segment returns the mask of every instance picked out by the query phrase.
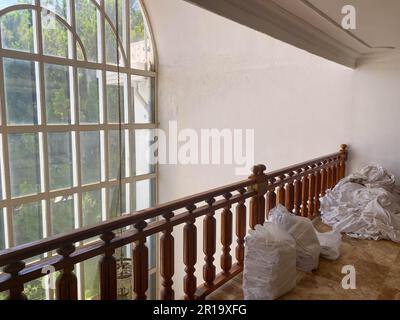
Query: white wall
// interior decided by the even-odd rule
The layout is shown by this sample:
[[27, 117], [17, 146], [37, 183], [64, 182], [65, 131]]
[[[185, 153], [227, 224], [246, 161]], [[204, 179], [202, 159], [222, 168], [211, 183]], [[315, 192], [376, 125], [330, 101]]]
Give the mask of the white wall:
[[382, 164], [396, 175], [398, 184], [400, 180], [400, 66], [400, 53], [388, 55], [379, 59], [368, 61], [364, 61], [354, 73], [355, 75], [352, 85], [353, 89], [353, 104], [349, 116], [351, 120], [351, 126], [346, 132], [351, 147], [350, 168], [355, 170], [369, 163], [374, 162]]
[[[265, 163], [269, 171], [338, 150], [341, 143], [349, 143], [351, 168], [357, 168], [366, 163], [378, 161], [400, 175], [400, 152], [397, 146], [397, 130], [400, 113], [400, 59], [393, 59], [389, 62], [367, 63], [355, 71], [303, 51], [191, 5], [181, 0], [145, 0], [155, 36], [159, 59], [159, 118], [161, 127], [165, 128], [169, 120], [177, 120], [179, 128], [255, 128], [255, 163]], [[232, 166], [172, 166], [161, 165], [160, 170], [160, 203], [237, 180]], [[180, 296], [183, 271], [182, 266], [180, 229], [176, 233], [177, 267], [175, 281]], [[203, 262], [199, 246], [198, 278], [201, 282], [201, 267]], [[219, 254], [215, 262], [219, 264]]]

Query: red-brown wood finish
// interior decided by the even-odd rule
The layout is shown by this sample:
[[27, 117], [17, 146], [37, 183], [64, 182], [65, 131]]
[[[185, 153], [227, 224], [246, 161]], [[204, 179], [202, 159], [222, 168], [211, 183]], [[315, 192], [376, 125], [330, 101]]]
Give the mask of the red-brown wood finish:
[[[173, 228], [169, 227], [163, 231], [160, 240], [160, 274], [162, 278], [161, 285], [160, 299], [165, 300], [174, 300], [175, 294], [173, 288], [173, 282], [172, 278], [174, 274], [174, 261], [175, 263], [174, 254], [174, 238], [172, 235]], [[171, 218], [174, 216], [174, 212], [168, 212], [163, 215], [163, 217], [167, 223], [170, 223]]]
[[197, 259], [197, 229], [195, 223], [195, 219], [193, 213], [194, 209], [196, 209], [196, 205], [192, 205], [185, 208], [189, 211], [189, 216], [187, 221], [184, 227], [183, 234], [183, 261], [186, 267], [185, 268], [184, 286], [185, 300], [193, 300], [195, 297], [195, 293], [197, 285], [197, 280], [195, 274], [195, 266]]
[[[220, 259], [221, 267], [223, 273], [228, 274], [232, 266], [232, 257], [230, 253], [231, 249], [232, 239], [232, 213], [229, 205], [223, 209], [221, 216], [221, 227], [222, 225], [221, 233], [221, 237], [222, 251]], [[225, 193], [224, 198], [228, 200], [232, 197], [232, 193]]]
[[[52, 265], [60, 274], [56, 283], [56, 298], [66, 300], [77, 300], [77, 280], [73, 270], [76, 264], [100, 256], [100, 298], [106, 300], [114, 300], [116, 296], [116, 263], [114, 255], [116, 249], [134, 243], [132, 254], [133, 272], [133, 290], [135, 299], [145, 299], [148, 288], [148, 250], [145, 240], [150, 236], [160, 233], [160, 259], [158, 264], [161, 278], [159, 298], [169, 300], [176, 299], [172, 280], [176, 264], [183, 263], [185, 267], [185, 276], [183, 280], [185, 299], [202, 299], [238, 274], [243, 270], [245, 252], [244, 239], [247, 232], [247, 218], [251, 228], [263, 223], [269, 212], [277, 203], [285, 205], [289, 210], [307, 217], [313, 217], [318, 213], [319, 205], [318, 196], [323, 196], [327, 190], [344, 177], [347, 157], [347, 145], [342, 145], [339, 152], [266, 173], [265, 165], [256, 165], [247, 179], [140, 211], [122, 215], [117, 218], [30, 243], [0, 251], [0, 267], [4, 268], [0, 276], [0, 292], [9, 290], [9, 299], [25, 299], [24, 284], [43, 276], [42, 269], [44, 265]], [[222, 251], [220, 255], [222, 272], [216, 275], [214, 260], [216, 247], [217, 213], [221, 218], [221, 235]], [[183, 226], [183, 261], [175, 260], [173, 229], [178, 226]], [[197, 240], [203, 243], [204, 258], [203, 273], [204, 282], [198, 286], [195, 274], [195, 267], [197, 260]], [[23, 261], [36, 256], [48, 254], [54, 251], [59, 253], [26, 266]], [[196, 219], [203, 217], [203, 239], [198, 240]], [[235, 263], [232, 262], [231, 247], [234, 232], [236, 234]], [[100, 240], [76, 247], [72, 244], [82, 243], [99, 236]], [[232, 208], [235, 208], [235, 230], [233, 230]], [[246, 209], [246, 201], [249, 201], [249, 210]]]
[[101, 300], [117, 300], [117, 273], [116, 260], [113, 255], [115, 251], [112, 247], [109, 246], [111, 240], [115, 238], [115, 234], [112, 232], [106, 232], [100, 237], [103, 241], [106, 248], [105, 252], [99, 262], [100, 276], [100, 296]]
[[[244, 240], [246, 233], [246, 210], [245, 201], [241, 200], [238, 204], [236, 208], [236, 230], [237, 242], [236, 251], [235, 249], [237, 264], [241, 267], [243, 267], [244, 263]], [[242, 196], [245, 192], [245, 189], [243, 188], [239, 190], [239, 192]]]
[[[77, 300], [78, 291], [77, 288], [77, 279], [73, 271], [74, 269], [74, 265], [70, 264], [63, 269], [59, 275], [56, 280], [56, 298], [59, 300]], [[64, 246], [57, 250], [57, 253], [62, 256], [64, 260], [68, 260], [70, 255], [75, 251], [75, 246], [71, 244]]]
[[143, 230], [147, 225], [147, 221], [142, 221], [135, 224], [135, 228], [140, 236], [134, 248], [132, 253], [133, 271], [133, 275], [134, 300], [146, 300], [147, 296], [146, 294], [148, 287], [148, 249], [146, 245], [146, 239], [143, 234]]
[[[203, 267], [203, 278], [206, 285], [211, 287], [216, 277], [216, 268], [214, 264], [214, 255], [216, 251], [216, 226], [215, 211], [211, 209], [209, 213], [206, 216], [203, 221], [203, 251], [205, 255], [204, 259], [205, 263]], [[212, 198], [206, 201], [211, 208], [216, 199]]]

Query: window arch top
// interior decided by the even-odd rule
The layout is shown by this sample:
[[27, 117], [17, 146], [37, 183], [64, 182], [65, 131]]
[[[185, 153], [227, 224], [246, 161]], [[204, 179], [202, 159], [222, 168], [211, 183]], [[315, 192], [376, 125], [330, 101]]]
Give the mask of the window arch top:
[[[150, 29], [143, 6], [140, 0], [78, 0], [74, 1], [60, 0], [5, 0], [0, 3], [0, 28], [2, 49], [13, 50], [59, 57], [109, 65], [118, 65], [129, 68], [150, 71], [155, 71], [155, 60], [154, 45]], [[35, 24], [36, 20], [40, 20], [40, 25]]]

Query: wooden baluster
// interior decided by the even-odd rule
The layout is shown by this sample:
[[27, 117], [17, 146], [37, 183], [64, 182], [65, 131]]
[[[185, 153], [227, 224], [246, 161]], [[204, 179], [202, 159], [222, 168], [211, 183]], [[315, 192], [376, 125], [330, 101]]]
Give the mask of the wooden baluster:
[[[230, 209], [232, 207], [228, 204], [223, 210], [221, 214], [221, 235], [222, 253], [220, 259], [221, 268], [224, 274], [228, 274], [232, 266], [232, 257], [230, 253], [231, 249], [230, 247], [232, 243], [232, 213]], [[223, 195], [226, 200], [228, 200], [232, 197], [232, 193], [227, 193]]]
[[258, 224], [259, 205], [259, 199], [258, 195], [256, 195], [250, 198], [250, 215], [249, 222], [250, 228], [254, 230], [256, 225]]
[[327, 170], [327, 189], [331, 189], [332, 187], [333, 180], [331, 167], [330, 162], [329, 160], [329, 164], [326, 170]]
[[340, 160], [339, 158], [339, 162], [336, 163], [336, 174], [337, 180], [336, 185], [341, 179], [341, 174], [340, 170], [341, 172], [340, 164]]
[[[281, 205], [285, 205], [285, 185], [282, 185], [277, 187], [277, 194], [276, 205], [281, 204]], [[284, 176], [280, 176], [279, 179], [280, 181], [284, 180]]]
[[115, 238], [115, 234], [112, 232], [107, 232], [100, 236], [101, 239], [104, 243], [105, 249], [105, 253], [102, 257], [99, 262], [100, 276], [100, 296], [101, 300], [117, 300], [117, 276], [116, 260], [113, 255], [115, 251], [114, 248], [109, 247], [111, 240]]
[[[327, 172], [325, 168], [322, 168], [320, 172], [321, 172], [321, 190], [320, 194], [322, 198], [326, 193], [327, 187]], [[325, 164], [324, 162], [323, 165]]]
[[147, 225], [147, 221], [140, 221], [134, 225], [140, 237], [137, 242], [132, 252], [133, 266], [133, 277], [134, 299], [137, 300], [146, 300], [147, 298], [146, 294], [148, 287], [148, 249], [146, 245], [146, 237], [143, 236], [143, 230]]
[[267, 194], [267, 202], [266, 200], [267, 206], [267, 218], [270, 211], [271, 210], [276, 207], [276, 195], [275, 190], [270, 190]]
[[337, 172], [336, 163], [333, 163], [331, 168], [332, 174], [332, 188], [334, 188], [337, 183]]
[[[74, 269], [74, 264], [70, 264], [64, 268], [61, 273], [57, 278], [56, 283], [56, 296], [58, 300], [77, 300], [77, 279], [73, 271]], [[70, 255], [75, 251], [75, 247], [72, 243], [57, 250], [57, 253], [62, 256], [63, 256], [63, 260], [68, 260]]]
[[293, 210], [295, 215], [299, 215], [300, 214], [301, 202], [301, 182], [299, 179], [295, 179], [293, 183], [294, 191], [294, 210]]
[[[203, 267], [203, 276], [206, 286], [212, 287], [214, 281], [216, 276], [216, 268], [214, 264], [214, 255], [216, 251], [216, 227], [215, 210], [211, 209], [209, 213], [206, 216], [203, 221], [203, 251], [205, 255], [204, 259], [205, 263]], [[212, 198], [206, 201], [210, 208], [211, 208], [216, 199]]]
[[266, 218], [266, 200], [264, 195], [260, 195], [259, 198], [259, 209], [258, 224], [263, 224], [265, 222]]
[[264, 223], [266, 211], [265, 195], [267, 191], [268, 183], [267, 177], [264, 173], [266, 167], [261, 164], [252, 167], [252, 174], [248, 177], [251, 179], [256, 178], [255, 185], [249, 187], [249, 190], [253, 190], [257, 191], [257, 194], [250, 198], [250, 215], [249, 224], [252, 229], [254, 229], [256, 225]]
[[[236, 230], [237, 242], [236, 251], [236, 259], [239, 266], [243, 267], [244, 263], [244, 239], [246, 235], [246, 211], [245, 200], [241, 200], [238, 203], [237, 207], [236, 205]], [[238, 191], [242, 195], [247, 191], [243, 188]]]
[[346, 144], [342, 144], [340, 147], [340, 174], [339, 179], [341, 179], [345, 177], [346, 171], [346, 163], [348, 150], [347, 152], [347, 146]]
[[268, 190], [268, 184], [269, 182], [265, 173], [263, 172], [266, 170], [266, 166], [261, 164], [258, 165], [259, 169], [259, 177], [260, 181], [258, 185], [258, 191], [260, 204], [259, 205], [259, 224], [263, 224], [265, 222], [266, 218], [266, 194]]
[[[260, 200], [258, 193], [257, 194], [250, 198], [250, 217], [249, 222], [250, 228], [254, 230], [259, 221], [260, 204], [259, 198]], [[259, 174], [260, 170], [258, 166], [253, 166], [252, 170], [252, 174], [248, 177], [251, 178], [256, 178]], [[249, 187], [250, 190], [254, 190], [254, 187], [258, 192], [258, 185], [253, 186]]]
[[321, 190], [321, 173], [319, 169], [318, 169], [315, 174], [315, 211], [318, 215], [318, 213], [320, 209], [320, 199], [319, 201]]
[[312, 218], [315, 214], [315, 201], [314, 197], [315, 193], [315, 177], [313, 173], [310, 173], [308, 177], [308, 188], [309, 186], [308, 193], [308, 218], [312, 219]]
[[[23, 261], [15, 261], [5, 267], [4, 267], [3, 271], [11, 276], [11, 279], [17, 279], [19, 275], [19, 272], [23, 270], [25, 267], [25, 262]], [[25, 294], [24, 293], [24, 284], [22, 283], [17, 285], [12, 286], [9, 290], [9, 295], [7, 299], [10, 300], [27, 300], [27, 298]]]
[[285, 194], [285, 205], [288, 210], [292, 213], [294, 209], [294, 186], [292, 182], [291, 182], [287, 184]]
[[[162, 233], [160, 240], [160, 274], [162, 278], [161, 286], [162, 284], [161, 294], [160, 298], [163, 300], [174, 300], [175, 296], [174, 291], [172, 287], [173, 286], [174, 264], [174, 238], [172, 235], [173, 227], [167, 227]], [[169, 212], [163, 215], [163, 217], [168, 225], [171, 219], [174, 215], [174, 212]]]
[[196, 208], [196, 205], [191, 205], [185, 208], [189, 211], [189, 220], [187, 220], [183, 230], [183, 257], [185, 266], [184, 288], [185, 300], [193, 300], [195, 297], [195, 293], [197, 285], [197, 280], [195, 274], [195, 266], [197, 259], [197, 229], [195, 225], [195, 217], [193, 216], [193, 212]]
[[302, 188], [301, 186], [302, 192], [302, 201], [301, 210], [301, 214], [303, 217], [307, 217], [308, 215], [307, 201], [308, 199], [308, 180], [307, 176], [304, 176], [302, 179]]

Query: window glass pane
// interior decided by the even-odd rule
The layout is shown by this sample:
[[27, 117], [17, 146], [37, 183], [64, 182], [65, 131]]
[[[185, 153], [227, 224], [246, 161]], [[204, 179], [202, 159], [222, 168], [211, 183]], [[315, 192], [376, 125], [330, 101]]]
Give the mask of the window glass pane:
[[41, 202], [33, 202], [35, 203], [24, 204], [13, 208], [12, 213], [13, 218], [14, 240], [14, 244], [19, 245], [33, 241], [37, 240], [42, 239], [43, 235], [42, 230], [42, 209]]
[[132, 257], [131, 259], [132, 245], [128, 245], [121, 248], [117, 248], [114, 255], [117, 260], [117, 293], [118, 291], [117, 300], [132, 300]]
[[131, 198], [132, 204], [131, 202], [131, 207], [133, 211], [137, 211], [151, 207], [155, 205], [155, 183], [154, 179], [150, 179], [146, 180], [138, 181], [132, 185]]
[[70, 111], [70, 98], [69, 75], [69, 68], [66, 66], [47, 64], [45, 64], [45, 90], [46, 108], [47, 124], [71, 124]]
[[101, 190], [97, 190], [93, 191], [85, 192], [82, 195], [82, 200], [83, 222], [83, 226], [92, 225], [101, 221], [102, 215]]
[[80, 44], [79, 43], [78, 41], [77, 43], [77, 59], [80, 60], [85, 60], [84, 53], [83, 55], [83, 50]]
[[34, 52], [33, 31], [33, 14], [31, 10], [16, 10], [8, 13], [0, 18], [1, 24], [1, 28], [2, 40], [3, 48], [21, 51]]
[[[106, 77], [107, 109], [108, 123], [120, 123], [120, 115], [121, 117], [121, 122], [124, 122], [124, 93], [125, 87], [126, 75], [120, 73], [119, 81], [119, 85], [120, 91], [118, 88], [118, 74], [113, 72], [107, 72]], [[119, 91], [120, 95], [119, 100], [118, 99], [118, 91]]]
[[[119, 132], [121, 131], [113, 130], [109, 132], [109, 139], [108, 143], [109, 149], [109, 179], [115, 179], [119, 178], [120, 172], [121, 167], [122, 178], [126, 176], [125, 167], [125, 131]], [[120, 139], [121, 141], [121, 150], [120, 147]]]
[[4, 199], [3, 198], [3, 194], [2, 181], [2, 176], [4, 174], [2, 174], [0, 169], [0, 200]]
[[[116, 39], [115, 34], [111, 28], [108, 22], [106, 22], [105, 25], [105, 32], [106, 52], [106, 60], [107, 64], [110, 64], [117, 65], [117, 50]], [[123, 65], [123, 61], [120, 57], [119, 65]]]
[[36, 113], [37, 105], [36, 89], [35, 70], [35, 63], [33, 62], [6, 58], [4, 60], [4, 70], [5, 92], [7, 116], [7, 124], [23, 124], [30, 125], [37, 124], [37, 111]]
[[41, 6], [59, 15], [65, 19], [67, 19], [67, 13], [66, 0], [41, 0]]
[[82, 184], [87, 184], [96, 182], [100, 181], [101, 166], [100, 165], [100, 136], [99, 132], [80, 132], [80, 141], [81, 163], [81, 168]]
[[121, 189], [120, 185], [112, 187], [109, 190], [109, 208], [108, 212], [109, 214], [109, 218], [113, 218], [121, 215], [121, 213], [125, 213], [126, 211], [126, 198], [125, 185], [123, 185]]
[[74, 202], [72, 194], [71, 196], [67, 196], [63, 197], [62, 196], [51, 199], [50, 204], [51, 215], [52, 229], [52, 233], [53, 235], [62, 233], [70, 231], [74, 228]]
[[100, 71], [84, 69], [78, 69], [79, 94], [80, 114], [80, 123], [99, 123], [99, 80], [101, 76]]
[[4, 208], [2, 209], [0, 209], [0, 250], [6, 249], [5, 248], [5, 233], [4, 224], [4, 220], [6, 213]]
[[[112, 24], [116, 30], [116, 17], [117, 19], [116, 12], [116, 5], [117, 1], [115, 0], [105, 0], [105, 9], [106, 13], [111, 20]], [[123, 36], [123, 17], [122, 6], [123, 2], [119, 0], [118, 1], [118, 26], [119, 36], [122, 40]]]
[[156, 273], [151, 273], [149, 276], [149, 288], [147, 293], [148, 297], [148, 300], [155, 300], [156, 298]]
[[154, 162], [154, 156], [151, 151], [151, 147], [154, 142], [154, 130], [150, 129], [139, 129], [141, 130], [136, 130], [131, 134], [135, 136], [131, 138], [133, 142], [134, 140], [135, 148], [131, 150], [135, 150], [135, 154], [131, 157], [132, 161], [132, 169], [135, 175], [141, 175], [155, 172], [155, 165], [151, 164], [151, 162]]
[[44, 286], [43, 277], [42, 277], [29, 282], [24, 284], [24, 292], [28, 299], [29, 300], [46, 300], [46, 294]]
[[100, 257], [98, 256], [84, 262], [84, 286], [85, 290], [84, 295], [85, 300], [99, 300], [99, 265], [99, 261]]
[[150, 38], [146, 28], [142, 11], [140, 4], [138, 0], [130, 0], [130, 23], [131, 63], [131, 67], [133, 68], [145, 70], [152, 70], [152, 65], [153, 57]]
[[42, 26], [43, 48], [44, 54], [52, 56], [63, 57], [68, 57], [68, 29], [58, 21], [53, 13], [43, 10], [42, 13]]
[[0, 10], [7, 7], [18, 4], [32, 4], [32, 1], [34, 0], [1, 0], [0, 3]]
[[94, 62], [98, 62], [98, 52], [97, 45], [98, 41], [97, 36], [98, 35], [97, 28], [97, 18], [96, 7], [92, 4], [90, 0], [81, 0], [75, 1], [76, 15], [76, 20], [77, 34], [81, 39], [85, 48], [89, 61]]
[[13, 197], [17, 197], [40, 192], [40, 180], [39, 159], [38, 138], [37, 134], [11, 134], [8, 136], [11, 180], [11, 193]]
[[134, 100], [133, 98], [134, 121], [136, 123], [154, 123], [154, 109], [152, 83], [152, 79], [148, 77], [136, 76], [132, 76], [132, 80], [131, 82], [133, 94]]
[[149, 255], [149, 269], [152, 269], [156, 267], [156, 247], [157, 235], [153, 235], [147, 238], [148, 239]]
[[50, 188], [51, 190], [72, 187], [72, 160], [71, 139], [71, 135], [67, 131], [62, 133], [48, 133], [48, 144], [49, 150], [48, 154], [49, 158], [49, 172]]
[[2, 300], [6, 300], [9, 295], [9, 291], [2, 291], [4, 292], [0, 292], [0, 301]]

